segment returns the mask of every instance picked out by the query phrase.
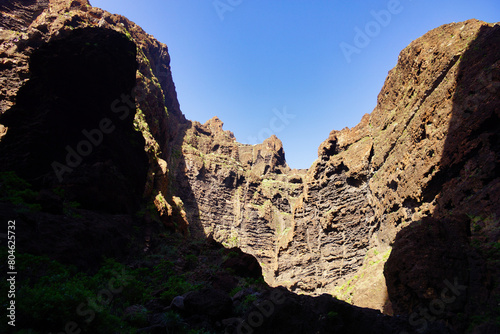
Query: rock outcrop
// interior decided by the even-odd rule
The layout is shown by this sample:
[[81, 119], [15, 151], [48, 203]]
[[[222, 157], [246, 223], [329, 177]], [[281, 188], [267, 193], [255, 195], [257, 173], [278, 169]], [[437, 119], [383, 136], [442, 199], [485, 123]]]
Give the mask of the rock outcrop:
[[[293, 232], [291, 207], [302, 191], [302, 176], [305, 172], [290, 170], [285, 161], [282, 143], [276, 136], [272, 136], [259, 145], [238, 144], [231, 132], [222, 130], [222, 122], [215, 117], [203, 124], [196, 122], [189, 123], [182, 131], [184, 135], [170, 159], [176, 192], [183, 200], [192, 234], [196, 236], [212, 236], [229, 247], [238, 247], [257, 256], [263, 268], [264, 275], [272, 280], [277, 263], [277, 254], [275, 249], [286, 244]], [[258, 255], [251, 250], [260, 250]]]
[[[147, 249], [151, 235], [151, 226], [156, 221], [168, 227], [187, 232], [187, 223], [180, 199], [172, 195], [168, 189], [167, 164], [171, 141], [177, 136], [178, 125], [186, 121], [180, 110], [169, 65], [170, 61], [167, 48], [126, 18], [93, 7], [86, 1], [51, 0], [47, 1], [4, 1], [0, 6], [1, 23], [0, 36], [1, 77], [0, 128], [1, 172], [14, 172], [34, 186], [45, 206], [60, 207], [52, 213], [63, 214], [68, 206], [110, 214], [126, 214], [142, 220], [124, 226], [130, 235], [132, 226], [140, 226]], [[45, 251], [57, 258], [65, 258], [65, 247], [44, 243]], [[28, 248], [44, 252], [36, 237], [27, 237]], [[90, 215], [91, 222], [81, 223], [90, 227], [99, 223], [98, 215]], [[59, 257], [48, 249], [60, 249]], [[72, 244], [67, 240], [59, 240], [63, 245]], [[54, 223], [63, 217], [51, 217]], [[74, 215], [86, 217], [85, 211]], [[32, 218], [27, 218], [27, 224], [32, 224]]]
[[[449, 106], [448, 126], [444, 142], [439, 147], [440, 156], [439, 163], [431, 167], [429, 180], [424, 186], [421, 193], [422, 202], [428, 203], [429, 217], [413, 223], [399, 233], [394, 244], [393, 252], [385, 268], [385, 275], [389, 292], [395, 311], [400, 314], [414, 314], [426, 309], [434, 310], [433, 316], [449, 323], [460, 332], [473, 328], [478, 332], [498, 332], [498, 321], [493, 320], [498, 316], [498, 262], [499, 258], [498, 245], [500, 235], [498, 198], [500, 198], [499, 163], [500, 102], [498, 98], [500, 87], [500, 25], [490, 26], [483, 25], [478, 28], [474, 38], [449, 71], [453, 76], [454, 90], [442, 93], [451, 95], [447, 102]], [[470, 316], [457, 317], [456, 314], [476, 314], [472, 322]], [[450, 78], [443, 75], [443, 85], [449, 84]], [[424, 322], [419, 318], [420, 327], [424, 327]], [[442, 309], [431, 309], [439, 305]], [[460, 34], [467, 30], [463, 27]], [[436, 145], [428, 148], [434, 150]]]
[[[0, 152], [4, 170], [15, 170], [19, 176], [39, 186], [59, 188], [67, 193], [73, 201], [78, 201], [84, 208], [123, 213], [130, 209], [136, 209], [145, 185], [148, 161], [144, 149], [144, 138], [133, 128], [135, 105], [119, 110], [110, 108], [117, 96], [129, 94], [135, 86], [136, 60], [136, 46], [122, 34], [100, 28], [77, 29], [66, 37], [40, 46], [30, 57], [30, 78], [18, 92], [16, 104], [2, 115], [2, 122], [8, 129], [7, 134], [2, 141]], [[92, 188], [88, 187], [89, 182], [93, 184]]]

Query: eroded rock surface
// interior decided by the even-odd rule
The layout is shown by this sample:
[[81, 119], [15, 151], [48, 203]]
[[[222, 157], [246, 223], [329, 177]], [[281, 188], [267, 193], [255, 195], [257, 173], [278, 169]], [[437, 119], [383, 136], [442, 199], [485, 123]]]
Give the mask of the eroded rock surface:
[[[217, 126], [196, 124], [185, 133], [182, 154], [188, 179], [185, 185], [192, 192], [185, 198], [189, 218], [218, 241], [238, 246], [257, 257], [270, 284], [286, 286], [293, 291], [309, 293], [332, 293], [363, 306], [376, 308], [392, 315], [390, 299], [397, 298], [388, 294], [383, 274], [384, 265], [398, 232], [426, 217], [440, 219], [451, 214], [468, 215], [488, 226], [480, 238], [488, 240], [487, 250], [498, 241], [498, 134], [498, 98], [499, 78], [498, 25], [471, 20], [447, 25], [431, 31], [411, 44], [401, 52], [396, 67], [390, 71], [373, 112], [364, 116], [356, 127], [332, 132], [318, 150], [318, 158], [308, 171], [294, 171], [285, 168], [280, 159], [282, 146], [269, 143], [273, 138], [253, 147], [237, 144], [231, 134], [223, 131], [217, 119]], [[263, 146], [274, 150], [274, 154], [264, 159], [269, 167], [256, 167], [255, 151]], [[368, 252], [380, 254], [375, 260]], [[196, 200], [188, 204], [188, 196]], [[444, 243], [443, 248], [453, 247]], [[490, 276], [496, 271], [490, 268]]]
[[[224, 229], [238, 235], [240, 246], [259, 256], [258, 252], [270, 254], [278, 259], [273, 266], [273, 275], [277, 282], [305, 291], [329, 291], [342, 277], [348, 277], [361, 267], [366, 251], [375, 247], [382, 253], [389, 248], [399, 230], [411, 222], [432, 214], [447, 205], [437, 205], [453, 191], [441, 191], [445, 178], [444, 161], [450, 158], [446, 144], [452, 140], [449, 135], [462, 137], [456, 139], [476, 162], [478, 157], [473, 150], [472, 138], [463, 138], [461, 129], [472, 132], [471, 125], [477, 128], [475, 135], [482, 133], [479, 122], [493, 127], [482, 148], [489, 157], [488, 174], [493, 182], [496, 160], [495, 114], [498, 64], [497, 53], [493, 47], [498, 27], [472, 20], [439, 27], [414, 42], [401, 52], [396, 66], [389, 74], [372, 113], [366, 115], [355, 128], [332, 132], [318, 150], [318, 159], [308, 171], [289, 171], [280, 167], [281, 145], [270, 144], [270, 139], [254, 147], [237, 144], [231, 134], [212, 124], [213, 120], [204, 125], [195, 125], [185, 135], [183, 151], [190, 183], [198, 208], [190, 214], [205, 227], [212, 226], [217, 239], [222, 240], [232, 234], [217, 235], [217, 230]], [[468, 108], [459, 96], [470, 84], [463, 84], [463, 78], [474, 76], [477, 88], [469, 93], [479, 95], [477, 99], [467, 98], [468, 102], [487, 102], [491, 104], [486, 113], [479, 105], [473, 107], [478, 110], [470, 120], [457, 122], [456, 116]], [[278, 239], [265, 237], [277, 232], [274, 212], [284, 213], [285, 229], [290, 228], [289, 240], [278, 246]], [[256, 167], [256, 153], [263, 145], [274, 149], [276, 159], [267, 158], [269, 167]], [[269, 200], [269, 214], [262, 224], [246, 203], [258, 205]], [[479, 61], [469, 48], [481, 49], [488, 56], [472, 69], [467, 57]], [[261, 241], [258, 245], [250, 242], [244, 229], [249, 225], [258, 230]], [[478, 211], [472, 203], [455, 203], [447, 210]], [[489, 81], [480, 82], [483, 75], [489, 75]], [[486, 210], [493, 214], [496, 210], [490, 206]], [[487, 184], [478, 184], [477, 188], [487, 188]], [[463, 67], [474, 72], [465, 74]], [[462, 161], [461, 156], [452, 159]], [[273, 189], [266, 193], [265, 188]]]
[[[48, 218], [47, 233], [66, 221], [69, 215], [81, 226], [98, 231], [99, 220], [110, 222], [105, 229], [120, 229], [120, 221], [127, 221], [115, 238], [123, 244], [123, 235], [135, 235], [132, 226], [141, 230], [138, 236], [147, 251], [156, 222], [170, 228], [187, 232], [187, 223], [180, 198], [173, 196], [168, 189], [167, 164], [171, 140], [177, 136], [177, 125], [186, 121], [179, 108], [169, 65], [170, 61], [167, 48], [126, 18], [108, 13], [92, 6], [86, 1], [51, 0], [47, 1], [3, 1], [0, 5], [1, 24], [0, 29], [0, 151], [0, 172], [13, 172], [31, 183], [43, 210], [53, 214]], [[93, 241], [85, 238], [78, 241], [77, 233], [69, 232], [68, 237], [45, 242], [39, 238], [39, 230], [29, 227], [23, 250], [46, 253], [57, 259], [67, 259], [68, 246], [75, 244], [82, 248], [93, 248]], [[80, 251], [75, 262], [83, 264], [94, 263], [100, 259]], [[25, 219], [21, 217], [18, 223], [32, 225], [35, 218], [29, 215]], [[99, 214], [127, 214], [125, 218], [104, 216], [100, 218]], [[2, 189], [2, 196], [13, 197]], [[110, 246], [116, 243], [110, 239]]]

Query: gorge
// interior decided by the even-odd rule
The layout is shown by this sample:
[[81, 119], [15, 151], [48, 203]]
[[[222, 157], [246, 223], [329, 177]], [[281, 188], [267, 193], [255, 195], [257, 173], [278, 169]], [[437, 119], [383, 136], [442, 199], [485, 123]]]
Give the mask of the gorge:
[[[373, 110], [351, 129], [333, 130], [318, 149], [318, 158], [308, 170], [293, 170], [287, 165], [282, 142], [274, 135], [257, 145], [240, 144], [216, 115], [204, 124], [186, 119], [180, 109], [171, 72], [168, 48], [127, 19], [92, 6], [85, 0], [1, 1], [0, 60], [0, 142], [1, 180], [0, 215], [3, 221], [16, 219], [17, 250], [24, 265], [18, 299], [40, 296], [38, 283], [57, 286], [57, 267], [68, 266], [97, 280], [105, 263], [116, 271], [120, 264], [144, 279], [137, 296], [124, 292], [94, 321], [77, 321], [79, 328], [88, 333], [128, 332], [223, 333], [410, 333], [495, 333], [499, 331], [500, 187], [500, 25], [473, 20], [442, 25], [414, 41], [400, 53], [396, 66], [389, 73]], [[77, 297], [63, 310], [50, 304], [43, 313], [18, 302], [18, 328], [35, 332], [63, 330], [82, 300]], [[55, 269], [51, 276], [35, 263]], [[85, 282], [84, 286], [99, 290], [100, 284]], [[62, 314], [54, 319], [45, 315], [50, 313]]]

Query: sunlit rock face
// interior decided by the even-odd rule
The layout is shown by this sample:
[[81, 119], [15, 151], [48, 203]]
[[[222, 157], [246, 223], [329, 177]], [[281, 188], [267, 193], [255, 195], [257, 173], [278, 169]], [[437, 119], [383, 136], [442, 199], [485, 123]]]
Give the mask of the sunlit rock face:
[[332, 132], [318, 150], [318, 158], [308, 171], [288, 170], [284, 162], [281, 144], [273, 137], [256, 146], [238, 144], [231, 133], [223, 131], [219, 119], [212, 119], [204, 125], [195, 123], [187, 130], [182, 147], [184, 169], [175, 169], [188, 179], [184, 187], [194, 201], [185, 196], [191, 223], [222, 242], [238, 246], [259, 258], [268, 283], [284, 285], [293, 291], [308, 293], [333, 293], [356, 304], [392, 312], [382, 272], [397, 233], [411, 224], [428, 216], [436, 218], [464, 214], [492, 217], [500, 213], [492, 200], [498, 198], [498, 53], [496, 49], [498, 27], [475, 20], [438, 27], [413, 42], [401, 52], [396, 67], [390, 71], [373, 112], [364, 116], [356, 127]]

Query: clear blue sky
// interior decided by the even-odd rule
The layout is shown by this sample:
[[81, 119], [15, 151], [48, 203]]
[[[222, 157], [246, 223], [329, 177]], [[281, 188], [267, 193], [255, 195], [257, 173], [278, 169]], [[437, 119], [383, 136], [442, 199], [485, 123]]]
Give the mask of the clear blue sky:
[[[500, 21], [500, 0], [443, 0], [397, 0], [371, 1], [341, 0], [219, 0], [90, 0], [92, 5], [127, 17], [168, 46], [171, 57], [171, 66], [181, 108], [188, 119], [204, 122], [216, 115], [224, 122], [224, 129], [233, 131], [239, 142], [254, 144], [274, 133], [282, 140], [288, 164], [293, 168], [308, 168], [316, 158], [318, 145], [327, 138], [330, 131], [355, 126], [364, 114], [372, 111], [376, 104], [376, 99], [389, 70], [395, 66], [399, 52], [412, 41], [430, 30], [443, 24], [475, 18], [489, 22]], [[368, 41], [356, 36], [359, 30], [369, 33]], [[378, 22], [372, 11], [379, 13]]]

